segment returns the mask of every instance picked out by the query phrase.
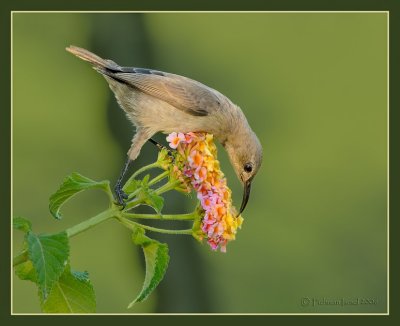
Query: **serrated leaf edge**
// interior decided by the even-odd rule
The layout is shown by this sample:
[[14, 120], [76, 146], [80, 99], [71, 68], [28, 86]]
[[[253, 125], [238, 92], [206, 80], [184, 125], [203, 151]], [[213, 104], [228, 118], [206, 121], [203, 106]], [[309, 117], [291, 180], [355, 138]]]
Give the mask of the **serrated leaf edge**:
[[[158, 253], [159, 253], [160, 249], [162, 248], [166, 249], [166, 261], [165, 265], [164, 270], [160, 279], [153, 283], [153, 277], [150, 281], [149, 284], [145, 290], [144, 287], [144, 283], [140, 292], [136, 298], [128, 305], [128, 309], [129, 309], [134, 305], [137, 303], [143, 302], [156, 288], [158, 285], [163, 279], [166, 273], [169, 263], [170, 258], [169, 253], [169, 249], [167, 244], [161, 243], [155, 240], [151, 240], [150, 242], [146, 242], [142, 247], [143, 251], [145, 247], [154, 243], [158, 245], [156, 256], [156, 259], [154, 263], [155, 267], [155, 270], [154, 275], [156, 274], [159, 258], [160, 257]], [[145, 256], [145, 261], [146, 259], [146, 254]], [[147, 267], [147, 263], [146, 261], [146, 265]]]

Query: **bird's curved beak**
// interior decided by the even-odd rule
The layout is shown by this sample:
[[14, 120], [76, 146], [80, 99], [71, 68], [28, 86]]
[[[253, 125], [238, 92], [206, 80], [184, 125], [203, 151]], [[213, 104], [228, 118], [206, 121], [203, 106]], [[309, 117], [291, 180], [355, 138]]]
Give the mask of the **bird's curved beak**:
[[244, 186], [243, 197], [242, 202], [238, 216], [243, 212], [248, 202], [250, 196], [251, 186], [251, 180], [247, 180], [244, 184]]

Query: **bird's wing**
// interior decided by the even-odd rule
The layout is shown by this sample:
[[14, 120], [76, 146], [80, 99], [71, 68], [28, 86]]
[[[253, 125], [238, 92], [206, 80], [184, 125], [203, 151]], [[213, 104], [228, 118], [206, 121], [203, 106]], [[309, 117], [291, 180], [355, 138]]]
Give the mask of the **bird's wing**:
[[122, 72], [111, 72], [111, 77], [135, 87], [143, 92], [160, 99], [181, 110], [189, 114], [196, 116], [206, 116], [219, 107], [220, 103], [220, 99], [216, 91], [200, 83], [185, 77], [153, 70], [138, 68], [125, 68], [121, 67]]

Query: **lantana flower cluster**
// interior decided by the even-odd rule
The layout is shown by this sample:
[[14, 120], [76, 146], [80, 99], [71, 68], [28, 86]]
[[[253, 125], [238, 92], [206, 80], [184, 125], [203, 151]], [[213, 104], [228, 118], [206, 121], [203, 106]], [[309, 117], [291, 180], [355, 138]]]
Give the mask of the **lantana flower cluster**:
[[171, 149], [176, 149], [177, 153], [175, 156], [172, 170], [173, 174], [181, 183], [181, 190], [188, 192], [195, 190], [201, 206], [201, 212], [200, 235], [198, 234], [200, 239], [205, 238], [213, 250], [221, 249], [222, 253], [226, 251], [227, 241], [234, 240], [237, 230], [241, 225], [244, 219], [240, 216], [236, 217], [237, 213], [232, 203], [231, 193], [217, 158], [217, 149], [213, 139], [213, 135], [206, 133], [178, 133], [174, 132], [168, 135], [167, 140]]

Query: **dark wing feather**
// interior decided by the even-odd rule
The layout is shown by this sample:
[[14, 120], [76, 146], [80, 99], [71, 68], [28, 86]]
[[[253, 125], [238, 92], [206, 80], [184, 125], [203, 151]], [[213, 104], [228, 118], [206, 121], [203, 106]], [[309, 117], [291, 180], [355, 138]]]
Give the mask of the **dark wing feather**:
[[206, 116], [218, 108], [220, 104], [220, 100], [216, 92], [210, 88], [200, 83], [185, 77], [142, 68], [121, 68], [122, 72], [106, 72], [106, 74], [114, 78], [137, 88], [145, 93], [160, 99], [181, 110], [189, 114], [197, 116]]

